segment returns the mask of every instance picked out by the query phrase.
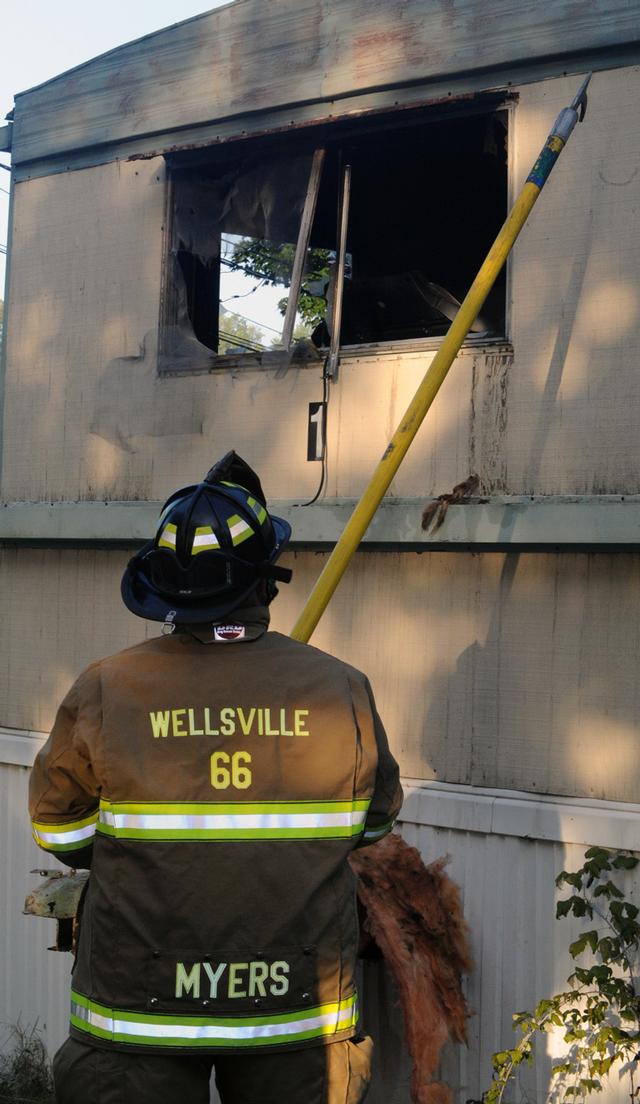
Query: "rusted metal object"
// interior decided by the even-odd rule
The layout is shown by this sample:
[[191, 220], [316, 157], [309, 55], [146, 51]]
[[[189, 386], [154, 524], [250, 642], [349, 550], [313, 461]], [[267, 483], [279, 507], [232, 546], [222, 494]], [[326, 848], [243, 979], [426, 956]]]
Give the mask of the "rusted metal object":
[[39, 874], [44, 879], [26, 898], [23, 913], [57, 920], [56, 944], [48, 950], [75, 952], [79, 927], [78, 915], [83, 894], [88, 882], [89, 872], [73, 870], [67, 874], [60, 871], [34, 870], [30, 873]]
[[[129, 162], [152, 160], [160, 156], [167, 156], [201, 150], [205, 153], [214, 146], [221, 146], [249, 141], [317, 128], [318, 134], [323, 127], [329, 128], [341, 123], [342, 128], [364, 120], [375, 124], [377, 120], [393, 114], [395, 127], [402, 124], [398, 116], [426, 109], [446, 108], [448, 113], [452, 105], [463, 105], [476, 101], [483, 103], [491, 97], [504, 106], [518, 101], [520, 93], [505, 89], [499, 84], [477, 91], [449, 93], [445, 95], [422, 96], [405, 102], [386, 103], [379, 107], [362, 107], [351, 110], [347, 114], [341, 113], [335, 101], [326, 105], [334, 110], [311, 120], [305, 117], [298, 119], [289, 119], [280, 125], [249, 127], [239, 133], [231, 131], [224, 136], [206, 137], [199, 141], [178, 142], [171, 145], [160, 144], [149, 150], [136, 151], [125, 158]], [[256, 108], [251, 113], [252, 119], [268, 112]], [[284, 106], [283, 111], [295, 108], [295, 103]]]
[[479, 487], [479, 477], [475, 474], [471, 474], [466, 480], [456, 485], [450, 493], [440, 495], [426, 506], [423, 512], [421, 526], [424, 531], [428, 531], [432, 525], [431, 531], [435, 532], [441, 527], [445, 519], [449, 504], [464, 504], [469, 502], [471, 497]]

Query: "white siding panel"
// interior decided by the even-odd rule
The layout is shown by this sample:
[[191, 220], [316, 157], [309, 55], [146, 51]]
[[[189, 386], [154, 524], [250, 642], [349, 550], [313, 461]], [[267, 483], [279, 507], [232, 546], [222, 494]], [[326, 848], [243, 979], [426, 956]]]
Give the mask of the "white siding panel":
[[[563, 842], [564, 836], [586, 835], [590, 843], [598, 843], [608, 829], [607, 816], [615, 823], [616, 810], [606, 803], [582, 804], [584, 821], [576, 831], [567, 817], [569, 802], [547, 798], [543, 802], [548, 839], [524, 838], [513, 818], [509, 835], [447, 828], [425, 824], [433, 798], [434, 820], [464, 824], [466, 814], [460, 809], [466, 800], [471, 810], [466, 822], [471, 823], [478, 800], [492, 803], [494, 811], [512, 809], [516, 794], [457, 788], [424, 789], [420, 804], [414, 800], [421, 785], [411, 782], [402, 833], [409, 844], [417, 847], [426, 863], [447, 854], [450, 858], [449, 874], [460, 887], [475, 956], [475, 970], [466, 982], [471, 1013], [468, 1048], [447, 1047], [440, 1076], [454, 1090], [458, 1104], [478, 1099], [491, 1080], [491, 1054], [512, 1044], [511, 1014], [531, 1007], [563, 986], [572, 966], [567, 947], [580, 930], [576, 920], [555, 921], [555, 878], [561, 869], [575, 869], [582, 864], [585, 844]], [[40, 866], [58, 867], [31, 843], [26, 813], [27, 769], [0, 764], [0, 876], [2, 883], [0, 942], [5, 979], [0, 991], [0, 1021], [38, 1023], [52, 1051], [65, 1037], [70, 958], [44, 949], [54, 940], [54, 925], [21, 914], [22, 902], [34, 880], [29, 871]], [[365, 1027], [376, 1040], [375, 1078], [370, 1104], [409, 1104], [410, 1064], [403, 1043], [402, 1023], [392, 982], [382, 967], [368, 963], [363, 970], [361, 989]], [[545, 1100], [551, 1058], [562, 1051], [561, 1039], [542, 1040], [534, 1070], [525, 1072], [520, 1088], [510, 1098]], [[623, 1104], [625, 1086], [612, 1085], [603, 1098], [609, 1104]], [[626, 890], [637, 898], [640, 879], [635, 872], [625, 874]], [[640, 820], [639, 808], [628, 806], [627, 821]], [[522, 804], [536, 801], [523, 793]], [[554, 808], [557, 827], [553, 830]]]
[[[556, 893], [554, 879], [562, 869], [576, 869], [582, 864], [585, 846], [444, 829], [404, 822], [401, 832], [409, 844], [417, 847], [426, 863], [446, 854], [450, 856], [449, 876], [461, 887], [464, 910], [474, 948], [475, 968], [466, 985], [471, 1015], [468, 1028], [469, 1048], [449, 1046], [445, 1049], [440, 1076], [452, 1089], [459, 1104], [479, 1100], [491, 1081], [491, 1054], [516, 1044], [510, 1020], [515, 1012], [533, 1008], [538, 1001], [562, 989], [573, 966], [567, 948], [580, 932], [576, 920], [555, 920]], [[370, 1098], [371, 1104], [410, 1104], [409, 1085], [411, 1066], [402, 1041], [401, 1018], [390, 979], [379, 965], [365, 966], [362, 989], [366, 1028], [376, 1040], [376, 1079]], [[540, 1040], [534, 1068], [526, 1070], [507, 1096], [512, 1101], [546, 1100], [552, 1059], [565, 1052], [560, 1035]], [[613, 1079], [601, 1099], [609, 1104], [621, 1104], [627, 1096], [626, 1084]], [[625, 876], [628, 890], [638, 899], [639, 878], [635, 873]]]
[[37, 1025], [48, 1048], [52, 1053], [67, 1035], [69, 978], [72, 960], [68, 954], [51, 952], [46, 949], [55, 942], [55, 925], [43, 919], [22, 914], [25, 898], [39, 879], [29, 872], [36, 869], [60, 869], [60, 865], [37, 848], [31, 837], [27, 808], [28, 768], [0, 763], [0, 960], [2, 964], [0, 988], [0, 1046], [5, 1026], [21, 1022], [23, 1026]]
[[[406, 818], [402, 825], [403, 836], [429, 862], [447, 853], [450, 858], [449, 875], [459, 885], [477, 967], [466, 981], [470, 1010], [468, 1048], [447, 1047], [439, 1076], [455, 1091], [458, 1104], [479, 1098], [491, 1081], [491, 1054], [512, 1044], [512, 1012], [523, 1010], [562, 987], [572, 967], [566, 948], [580, 931], [576, 920], [555, 921], [555, 876], [562, 869], [575, 869], [582, 864], [585, 846], [562, 842], [572, 803], [556, 798], [558, 841], [436, 827]], [[26, 768], [0, 764], [0, 874], [2, 889], [0, 940], [4, 978], [0, 993], [0, 1021], [38, 1023], [52, 1052], [65, 1037], [71, 958], [45, 951], [54, 938], [54, 925], [21, 913], [23, 898], [34, 883], [33, 868], [58, 866], [32, 845], [26, 813]], [[367, 963], [362, 971], [361, 990], [365, 1029], [373, 1034], [376, 1044], [375, 1075], [370, 1104], [409, 1104], [410, 1065], [404, 1045], [402, 1021], [392, 980], [381, 966]], [[527, 1070], [512, 1100], [521, 1101], [524, 1093], [543, 1103], [553, 1057], [562, 1052], [561, 1039], [541, 1041], [534, 1070]], [[598, 842], [604, 816], [616, 810], [593, 802], [590, 842]], [[626, 1086], [613, 1084], [603, 1098], [609, 1104], [622, 1104]], [[639, 878], [635, 871], [624, 875], [627, 890], [638, 898]], [[509, 807], [515, 796], [493, 793], [494, 807]], [[426, 789], [426, 805], [406, 804], [422, 821], [431, 795]], [[474, 803], [478, 795], [459, 787], [456, 801]], [[627, 819], [640, 818], [638, 807], [630, 807]], [[443, 819], [441, 806], [435, 819]]]

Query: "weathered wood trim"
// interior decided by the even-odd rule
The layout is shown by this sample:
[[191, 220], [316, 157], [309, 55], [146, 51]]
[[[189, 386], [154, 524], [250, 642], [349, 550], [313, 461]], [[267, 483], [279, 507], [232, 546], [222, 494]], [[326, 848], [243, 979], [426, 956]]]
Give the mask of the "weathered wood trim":
[[[616, 547], [627, 551], [640, 545], [640, 496], [602, 496], [575, 497], [553, 496], [511, 496], [472, 499], [466, 504], [449, 506], [441, 528], [425, 533], [421, 527], [422, 511], [431, 498], [388, 500], [381, 505], [365, 536], [364, 545], [439, 551], [474, 550], [495, 551], [508, 549], [550, 551], [557, 547], [610, 550]], [[10, 503], [0, 507], [0, 542], [53, 545], [138, 545], [153, 536], [162, 502], [86, 502]], [[300, 507], [290, 500], [272, 501], [269, 505], [272, 513], [286, 518], [293, 527], [293, 546], [324, 547], [335, 544], [356, 504], [356, 499], [325, 499], [310, 507]]]
[[563, 69], [578, 56], [638, 46], [638, 6], [621, 0], [600, 0], [578, 8], [567, 0], [550, 5], [521, 5], [509, 0], [496, 0], [479, 15], [476, 0], [465, 0], [453, 10], [444, 0], [393, 0], [363, 4], [361, 0], [272, 0], [238, 0], [232, 4], [120, 47], [17, 97], [13, 153], [17, 162], [32, 161], [74, 151], [209, 125], [217, 120], [236, 119], [235, 134], [256, 133], [238, 122], [250, 113], [286, 110], [292, 120], [297, 108], [314, 103], [316, 119], [328, 113], [319, 105], [333, 104], [332, 116], [351, 113], [356, 96], [423, 83], [450, 83], [462, 74], [478, 75], [485, 88], [488, 74], [503, 74], [503, 83], [511, 83], [521, 67], [562, 59]]

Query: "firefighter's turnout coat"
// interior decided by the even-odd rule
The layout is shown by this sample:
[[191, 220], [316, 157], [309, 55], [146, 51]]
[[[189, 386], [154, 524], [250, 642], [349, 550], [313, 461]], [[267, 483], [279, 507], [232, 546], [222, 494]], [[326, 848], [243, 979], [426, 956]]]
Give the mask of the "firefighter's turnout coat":
[[354, 878], [346, 859], [353, 847], [378, 840], [389, 831], [402, 801], [397, 770], [365, 676], [319, 650], [271, 631], [256, 617], [216, 634], [219, 644], [208, 645], [187, 632], [153, 639], [87, 667], [67, 696], [31, 776], [31, 811], [36, 842], [69, 865], [92, 867], [72, 981], [71, 1033], [100, 1047], [226, 1051], [249, 1047], [292, 1048], [349, 1038], [355, 1031], [357, 1013], [353, 974], [357, 939]]

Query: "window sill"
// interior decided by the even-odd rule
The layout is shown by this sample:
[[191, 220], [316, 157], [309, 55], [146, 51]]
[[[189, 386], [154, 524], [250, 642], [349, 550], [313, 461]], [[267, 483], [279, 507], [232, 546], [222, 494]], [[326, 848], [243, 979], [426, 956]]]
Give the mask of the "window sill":
[[[295, 346], [289, 351], [270, 349], [263, 352], [247, 352], [219, 355], [201, 345], [196, 357], [177, 357], [160, 353], [158, 360], [158, 371], [160, 376], [194, 375], [224, 372], [267, 371], [276, 371], [291, 368], [316, 368], [322, 365], [328, 353], [328, 348], [317, 349], [308, 342], [301, 346]], [[437, 351], [443, 341], [442, 337], [343, 346], [340, 351], [340, 363], [368, 358], [400, 357], [406, 355]], [[478, 335], [467, 339], [461, 347], [461, 352], [513, 355], [513, 345], [506, 337]]]

